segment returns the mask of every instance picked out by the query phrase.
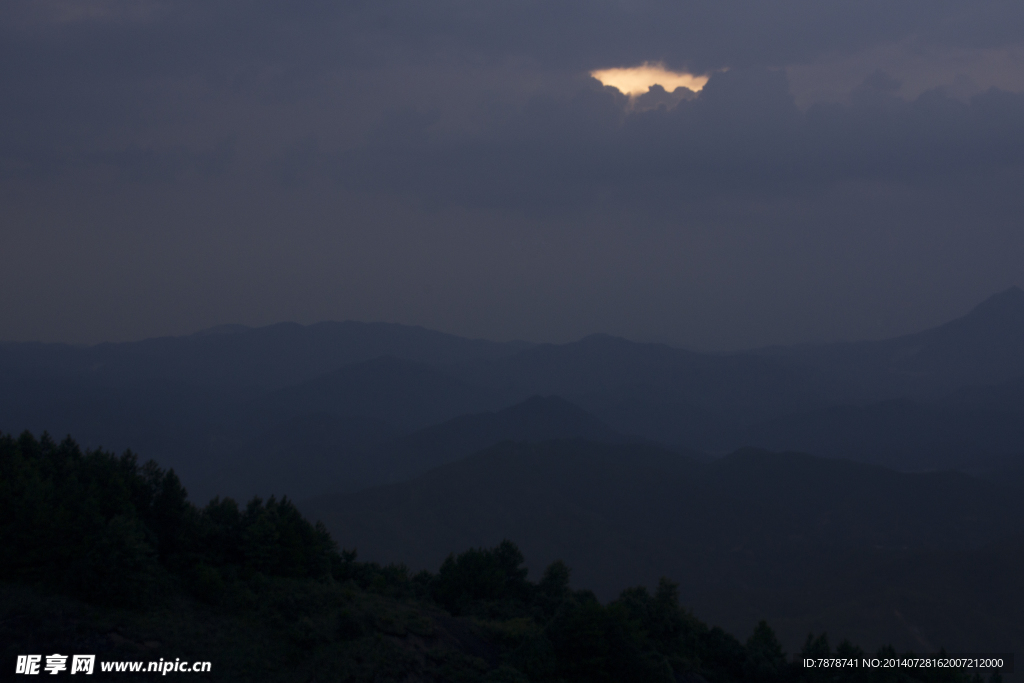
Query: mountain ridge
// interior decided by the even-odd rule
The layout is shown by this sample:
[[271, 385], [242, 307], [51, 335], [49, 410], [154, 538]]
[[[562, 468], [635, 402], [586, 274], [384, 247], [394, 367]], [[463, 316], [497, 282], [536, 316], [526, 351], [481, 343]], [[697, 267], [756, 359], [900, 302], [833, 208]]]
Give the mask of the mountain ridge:
[[[181, 472], [197, 495], [227, 455], [265, 431], [307, 413], [324, 413], [327, 421], [365, 416], [409, 432], [464, 415], [503, 409], [537, 395], [556, 395], [587, 411], [616, 432], [689, 449], [726, 452], [743, 445], [798, 447], [829, 454], [798, 439], [768, 439], [767, 425], [809, 421], [807, 429], [821, 430], [829, 410], [864, 411], [884, 400], [939, 401], [957, 392], [1002, 382], [1009, 388], [977, 398], [992, 413], [1014, 412], [1019, 399], [1012, 383], [1024, 374], [1024, 292], [1014, 287], [987, 299], [964, 316], [936, 328], [890, 340], [714, 355], [596, 333], [569, 344], [500, 343], [466, 339], [420, 328], [387, 323], [325, 322], [304, 326], [289, 322], [250, 330], [232, 326], [205, 335], [86, 347], [0, 343], [0, 429], [77, 433], [86, 447], [144, 448]], [[941, 407], [957, 413], [951, 424], [961, 424], [964, 458], [928, 459], [925, 421], [915, 447], [924, 455], [906, 466], [918, 469], [967, 462], [966, 451], [982, 449], [987, 434], [962, 415], [975, 410], [966, 400]], [[874, 431], [883, 441], [878, 454], [900, 446], [900, 434]], [[873, 453], [845, 451], [841, 455], [877, 461]]]

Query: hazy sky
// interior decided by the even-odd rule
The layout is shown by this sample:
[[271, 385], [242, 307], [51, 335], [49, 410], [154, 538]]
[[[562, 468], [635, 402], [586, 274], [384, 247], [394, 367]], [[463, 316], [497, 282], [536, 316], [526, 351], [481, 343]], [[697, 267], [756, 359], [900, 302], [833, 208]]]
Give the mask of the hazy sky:
[[[87, 342], [187, 333], [222, 323], [260, 324], [348, 319], [394, 321], [486, 338], [567, 341], [597, 331], [700, 348], [736, 348], [772, 343], [890, 336], [943, 322], [1000, 289], [1024, 284], [1024, 4], [1017, 0], [700, 1], [622, 0], [373, 0], [3, 0], [0, 11], [0, 339]], [[700, 92], [655, 90], [633, 99], [591, 77], [591, 72], [648, 64], [709, 79]]]

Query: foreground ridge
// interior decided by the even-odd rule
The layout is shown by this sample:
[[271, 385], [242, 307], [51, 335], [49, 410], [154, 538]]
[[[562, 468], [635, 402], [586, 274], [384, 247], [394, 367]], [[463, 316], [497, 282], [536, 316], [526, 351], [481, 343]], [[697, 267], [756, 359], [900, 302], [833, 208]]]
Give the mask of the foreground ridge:
[[[17, 438], [0, 434], [0, 640], [3, 644], [3, 666], [14, 666], [17, 656], [39, 652], [89, 652], [104, 660], [186, 660], [211, 662], [210, 680], [489, 681], [980, 681], [954, 669], [806, 668], [803, 659], [864, 661], [866, 653], [846, 641], [833, 650], [824, 634], [810, 637], [797, 657], [787, 657], [769, 625], [762, 620], [745, 643], [717, 627], [709, 627], [680, 606], [676, 584], [663, 578], [653, 593], [642, 587], [628, 589], [606, 605], [590, 591], [570, 588], [570, 568], [558, 560], [548, 566], [538, 582], [528, 581], [522, 553], [512, 541], [448, 556], [437, 572], [410, 573], [405, 566], [359, 562], [355, 551], [340, 551], [322, 524], [310, 524], [287, 498], [253, 499], [242, 508], [232, 499], [215, 499], [201, 509], [191, 503], [173, 471], [140, 461], [131, 451], [119, 456], [100, 450], [83, 452], [70, 437], [59, 443], [25, 433]], [[892, 648], [878, 651], [877, 658], [897, 658]]]

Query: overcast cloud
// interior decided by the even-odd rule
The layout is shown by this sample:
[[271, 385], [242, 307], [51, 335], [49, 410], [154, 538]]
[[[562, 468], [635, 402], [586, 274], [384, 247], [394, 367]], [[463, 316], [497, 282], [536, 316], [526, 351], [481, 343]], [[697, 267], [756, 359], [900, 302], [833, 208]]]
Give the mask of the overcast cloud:
[[[0, 250], [0, 339], [90, 342], [186, 333], [228, 321], [250, 324], [347, 318], [419, 324], [469, 336], [565, 341], [598, 331], [705, 348], [736, 348], [770, 343], [885, 336], [919, 329], [958, 315], [989, 294], [1024, 281], [1024, 5], [1018, 2], [504, 2], [344, 2], [11, 0], [0, 6]], [[649, 62], [710, 77], [698, 95], [657, 91], [634, 101], [589, 76], [590, 71]]]

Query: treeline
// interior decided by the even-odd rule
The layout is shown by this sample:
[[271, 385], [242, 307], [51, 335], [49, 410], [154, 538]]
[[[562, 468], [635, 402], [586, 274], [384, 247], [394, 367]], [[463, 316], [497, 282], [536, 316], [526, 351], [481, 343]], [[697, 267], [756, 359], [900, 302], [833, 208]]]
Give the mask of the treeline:
[[[387, 598], [427, 613], [442, 610], [478, 627], [494, 660], [462, 680], [571, 682], [688, 681], [734, 682], [833, 681], [970, 681], [965, 675], [949, 670], [806, 669], [786, 655], [770, 627], [762, 621], [745, 643], [718, 628], [708, 627], [680, 606], [675, 584], [663, 579], [653, 594], [643, 587], [625, 590], [617, 600], [603, 606], [590, 591], [570, 589], [570, 569], [559, 561], [549, 566], [537, 582], [528, 581], [521, 551], [509, 540], [492, 549], [476, 549], [448, 557], [436, 573], [411, 573], [403, 566], [358, 562], [354, 551], [340, 551], [322, 524], [310, 524], [287, 498], [253, 499], [242, 508], [232, 499], [215, 499], [202, 508], [192, 504], [176, 475], [127, 452], [120, 456], [100, 450], [84, 452], [69, 438], [57, 443], [44, 434], [39, 440], [27, 432], [18, 437], [0, 434], [0, 579], [65, 593], [95, 604], [141, 610], [183, 595], [219, 610], [244, 611], [257, 592], [250, 587], [276, 578], [285, 586], [328, 583]], [[833, 650], [824, 636], [810, 637], [799, 656], [862, 658], [867, 654], [845, 641]], [[329, 637], [344, 642], [374, 636], [344, 611]]]
[[45, 584], [90, 601], [123, 606], [143, 606], [179, 586], [211, 599], [224, 580], [250, 577], [257, 573], [297, 578], [327, 578], [342, 562], [325, 527], [310, 525], [289, 500], [252, 500], [242, 510], [232, 499], [214, 500], [200, 510], [189, 499], [175, 472], [162, 470], [152, 461], [142, 464], [130, 450], [119, 457], [101, 450], [83, 452], [70, 437], [57, 444], [45, 434], [38, 440], [26, 432], [16, 439], [8, 435], [0, 436], [0, 573], [3, 579]]

